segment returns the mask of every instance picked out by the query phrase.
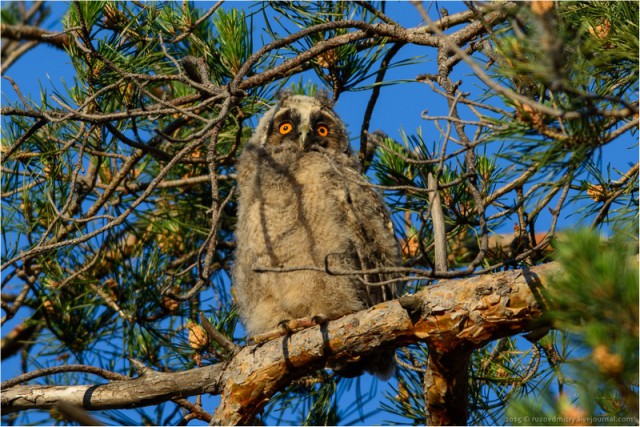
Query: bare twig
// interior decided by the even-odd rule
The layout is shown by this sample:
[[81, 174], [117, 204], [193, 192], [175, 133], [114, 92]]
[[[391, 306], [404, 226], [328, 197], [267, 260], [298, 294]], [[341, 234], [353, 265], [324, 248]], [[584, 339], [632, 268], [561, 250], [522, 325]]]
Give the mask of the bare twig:
[[2, 33], [2, 37], [12, 40], [27, 40], [41, 43], [45, 43], [60, 49], [64, 49], [69, 46], [69, 38], [67, 34], [63, 33], [53, 32], [41, 29], [40, 28], [26, 25], [9, 25], [4, 23], [0, 25], [0, 32]]
[[447, 261], [447, 242], [446, 235], [445, 220], [439, 193], [437, 182], [432, 173], [428, 173], [428, 188], [433, 191], [429, 195], [430, 204], [429, 207], [433, 226], [435, 249], [435, 272], [438, 273], [446, 272], [448, 270]]
[[[381, 63], [372, 92], [365, 111], [360, 134], [360, 145], [359, 158], [361, 170], [364, 170], [367, 153], [368, 131], [371, 117], [381, 90], [381, 86], [380, 84], [384, 79], [389, 64], [393, 58], [399, 51], [403, 45], [402, 43], [397, 43], [386, 53]], [[366, 2], [359, 2], [365, 7]]]
[[73, 404], [65, 402], [66, 401], [62, 400], [57, 403], [56, 408], [60, 413], [65, 416], [68, 420], [77, 422], [79, 425], [92, 426], [101, 426], [105, 425], [98, 421], [82, 408]]
[[36, 378], [62, 373], [73, 372], [81, 372], [96, 375], [111, 380], [126, 380], [130, 377], [93, 366], [87, 365], [78, 365], [67, 365], [45, 368], [23, 374], [0, 383], [0, 387], [3, 391], [18, 384], [26, 382]]
[[216, 342], [225, 349], [230, 356], [235, 355], [239, 351], [240, 347], [227, 338], [224, 334], [220, 333], [209, 321], [203, 313], [200, 313], [200, 322], [203, 327], [211, 339]]

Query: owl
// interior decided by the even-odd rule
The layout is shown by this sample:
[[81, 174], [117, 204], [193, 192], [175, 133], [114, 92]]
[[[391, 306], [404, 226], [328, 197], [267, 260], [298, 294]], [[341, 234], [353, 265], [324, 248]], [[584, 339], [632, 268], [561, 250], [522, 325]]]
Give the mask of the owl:
[[[392, 279], [390, 274], [358, 274], [359, 271], [400, 265], [399, 246], [394, 236], [389, 214], [381, 197], [358, 171], [358, 163], [351, 150], [345, 126], [334, 110], [332, 102], [325, 92], [311, 98], [285, 92], [260, 121], [253, 136], [245, 146], [237, 162], [238, 202], [238, 219], [236, 229], [237, 248], [233, 270], [234, 296], [241, 320], [249, 336], [272, 331], [285, 321], [307, 317], [325, 320], [335, 319], [396, 297], [400, 291], [398, 284], [371, 286], [366, 284]], [[364, 369], [382, 379], [388, 379], [395, 371], [394, 350], [384, 350], [365, 356], [358, 361], [342, 366], [337, 372], [345, 377], [359, 375]], [[348, 271], [353, 274], [332, 274], [332, 271]]]

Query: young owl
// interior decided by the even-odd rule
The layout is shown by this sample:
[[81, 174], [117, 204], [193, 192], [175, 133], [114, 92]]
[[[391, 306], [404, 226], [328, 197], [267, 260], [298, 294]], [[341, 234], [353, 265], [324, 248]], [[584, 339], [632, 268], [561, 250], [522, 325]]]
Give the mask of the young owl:
[[[319, 319], [334, 319], [396, 297], [401, 289], [396, 285], [368, 286], [364, 283], [379, 282], [393, 278], [388, 274], [331, 274], [331, 271], [357, 271], [400, 265], [400, 256], [388, 212], [381, 197], [358, 171], [357, 162], [351, 151], [345, 126], [333, 109], [332, 103], [325, 94], [312, 97], [284, 93], [277, 104], [264, 115], [251, 139], [246, 145], [237, 163], [239, 199], [236, 234], [237, 248], [233, 270], [234, 294], [241, 319], [249, 336], [275, 330], [282, 321], [307, 317]], [[343, 376], [356, 376], [364, 369], [383, 379], [389, 378], [395, 370], [394, 351], [388, 350], [363, 357], [360, 362], [339, 368]]]

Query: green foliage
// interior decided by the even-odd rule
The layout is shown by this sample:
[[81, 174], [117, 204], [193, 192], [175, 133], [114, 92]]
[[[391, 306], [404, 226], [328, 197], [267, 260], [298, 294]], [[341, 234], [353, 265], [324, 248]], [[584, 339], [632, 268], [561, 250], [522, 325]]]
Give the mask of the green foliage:
[[289, 89], [295, 94], [300, 95], [315, 96], [318, 91], [318, 86], [309, 80], [305, 85], [301, 79], [296, 83], [292, 83]]
[[[342, 45], [321, 54], [315, 59], [310, 64], [321, 82], [332, 89], [335, 99], [342, 92], [356, 89], [360, 84], [371, 77], [371, 69], [386, 52], [385, 39], [371, 47], [365, 44], [351, 43]], [[278, 20], [281, 29], [288, 32], [292, 30], [288, 23], [292, 24], [296, 29], [304, 29], [314, 25], [350, 19], [371, 23], [375, 18], [367, 9], [353, 2], [275, 2], [271, 5], [286, 21]], [[322, 32], [314, 33], [286, 47], [292, 54], [297, 55], [322, 42], [334, 37], [348, 34], [352, 30], [348, 28], [337, 28]], [[272, 36], [276, 37], [277, 32], [269, 25], [270, 20], [266, 19]]]
[[397, 376], [397, 386], [393, 387], [391, 392], [385, 392], [386, 401], [381, 404], [382, 409], [391, 414], [397, 415], [403, 420], [401, 424], [421, 425], [425, 425], [427, 420], [425, 401], [423, 390], [424, 371], [428, 358], [428, 353], [426, 345], [421, 344], [416, 346], [411, 346], [400, 353], [400, 359], [414, 369], [400, 369]]
[[213, 55], [212, 60], [219, 59], [220, 65], [216, 69], [215, 77], [221, 75], [231, 78], [236, 75], [239, 69], [253, 52], [251, 32], [247, 24], [247, 20], [244, 11], [240, 12], [233, 8], [230, 12], [220, 11], [214, 18], [214, 25], [218, 34], [212, 38], [216, 41], [218, 55]]
[[[302, 379], [290, 387], [264, 410], [263, 420], [267, 424], [280, 425], [284, 423], [295, 425], [313, 426], [318, 425], [339, 425], [341, 418], [338, 412], [337, 380], [320, 371], [317, 378], [310, 377]], [[287, 419], [289, 410], [294, 414], [295, 419]]]
[[519, 399], [510, 405], [507, 417], [515, 423], [542, 425], [553, 424], [588, 423], [610, 425], [632, 425], [638, 423], [638, 368], [639, 364], [638, 319], [638, 239], [624, 234], [618, 234], [605, 241], [596, 232], [584, 230], [567, 234], [564, 241], [558, 244], [558, 259], [565, 273], [553, 281], [547, 296], [551, 309], [545, 314], [556, 328], [569, 332], [570, 345], [575, 348], [573, 358], [565, 360], [567, 390], [560, 394], [551, 387], [543, 388], [541, 394], [545, 399], [542, 406], [538, 399]]
[[559, 111], [580, 112], [578, 117], [566, 120], [560, 115], [554, 117], [539, 111], [533, 105], [507, 99], [506, 103], [516, 108], [516, 120], [500, 121], [504, 128], [492, 136], [499, 138], [516, 138], [520, 142], [501, 154], [513, 161], [527, 165], [535, 165], [557, 175], [580, 170], [592, 157], [596, 149], [609, 142], [612, 134], [621, 127], [633, 129], [626, 120], [613, 120], [602, 111], [625, 109], [632, 101], [628, 94], [638, 91], [638, 2], [559, 2], [556, 8], [541, 14], [522, 2], [513, 12], [517, 18], [511, 28], [494, 35], [495, 51], [501, 59], [495, 70], [505, 85], [539, 103]]

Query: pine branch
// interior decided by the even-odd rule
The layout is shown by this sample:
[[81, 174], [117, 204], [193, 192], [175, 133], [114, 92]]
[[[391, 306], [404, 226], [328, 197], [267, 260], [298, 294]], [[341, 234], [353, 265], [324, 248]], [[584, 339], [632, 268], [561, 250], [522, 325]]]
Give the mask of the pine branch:
[[[15, 386], [2, 390], [2, 412], [7, 413], [31, 409], [50, 409], [63, 400], [87, 410], [139, 407], [169, 400], [177, 396], [183, 397], [206, 393], [221, 394], [222, 399], [213, 421], [225, 425], [249, 424], [272, 395], [297, 379], [334, 361], [372, 352], [381, 347], [398, 347], [421, 341], [427, 342], [432, 352], [447, 352], [452, 349], [473, 349], [499, 338], [533, 330], [533, 322], [541, 316], [540, 290], [559, 269], [558, 263], [550, 263], [523, 270], [515, 270], [461, 280], [444, 280], [413, 295], [401, 298], [280, 339], [242, 348], [228, 363], [170, 373], [147, 370], [139, 378], [96, 385], [68, 386], [47, 386], [37, 385]], [[444, 396], [462, 396], [460, 380], [451, 379], [452, 369], [440, 369], [438, 363], [431, 367], [432, 375], [446, 380], [434, 382], [432, 393]], [[439, 420], [460, 420], [450, 412], [468, 403], [461, 399], [453, 407], [432, 401], [429, 409], [435, 415], [440, 410]], [[460, 376], [457, 370], [452, 375]]]

